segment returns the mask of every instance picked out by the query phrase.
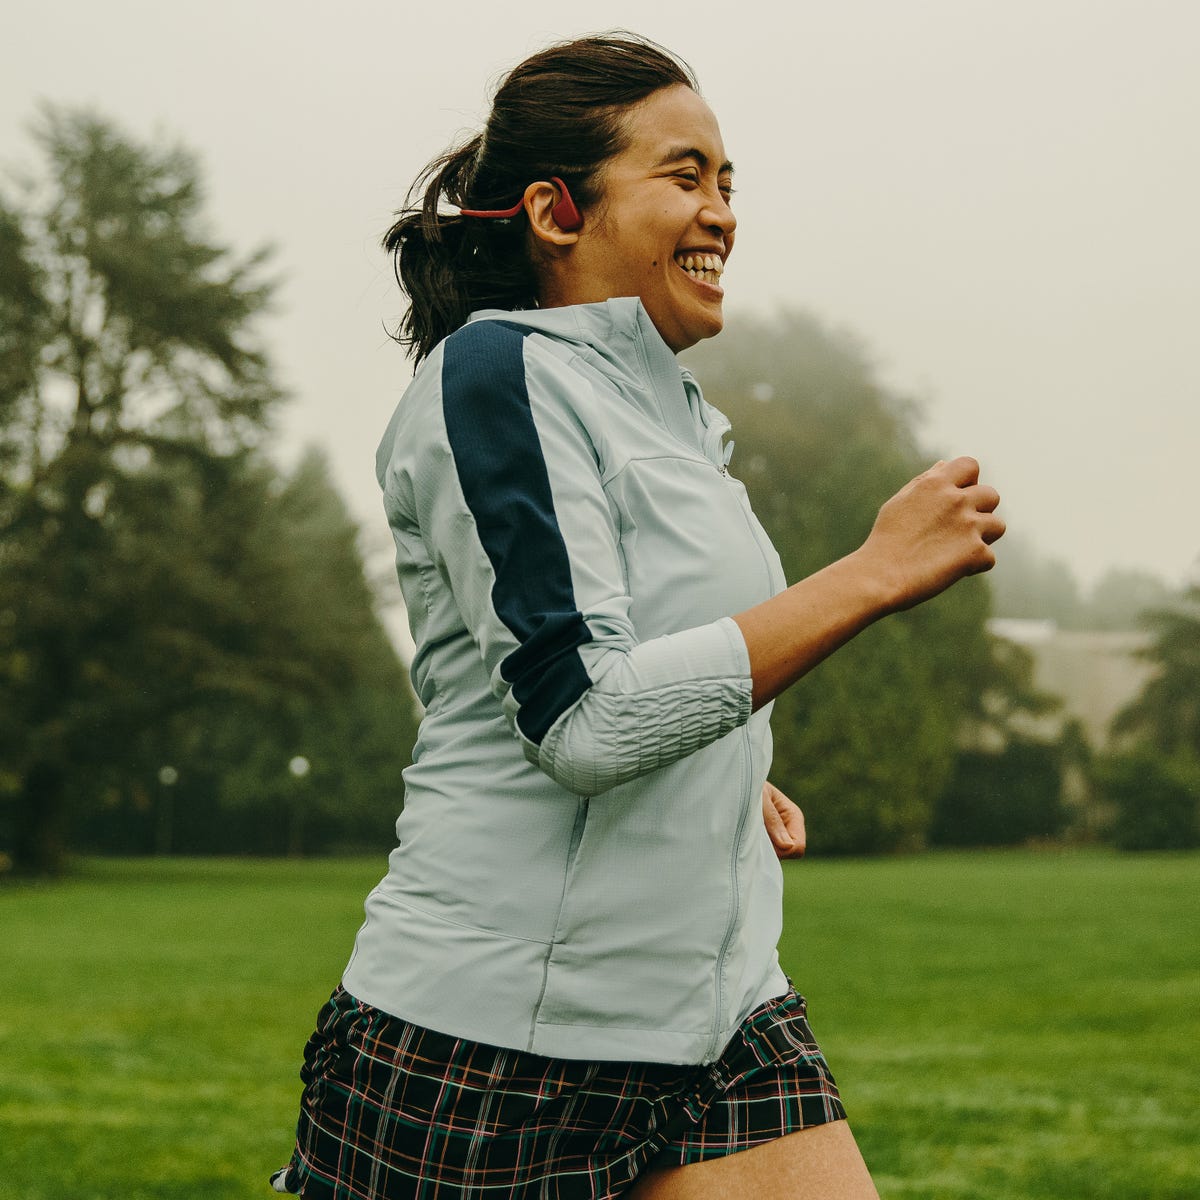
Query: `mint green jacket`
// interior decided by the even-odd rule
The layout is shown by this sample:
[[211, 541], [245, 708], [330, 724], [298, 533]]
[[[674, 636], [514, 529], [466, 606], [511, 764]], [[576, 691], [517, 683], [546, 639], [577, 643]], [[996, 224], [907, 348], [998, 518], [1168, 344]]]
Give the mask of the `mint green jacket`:
[[769, 705], [753, 714], [746, 644], [731, 617], [785, 587], [779, 559], [726, 462], [727, 419], [706, 403], [635, 298], [592, 305], [523, 312], [482, 311], [434, 349], [403, 396], [379, 449], [377, 464], [415, 647], [412, 680], [425, 707], [388, 872], [371, 894], [343, 984], [358, 999], [422, 1026], [490, 1044], [568, 1058], [704, 1063], [716, 1058], [749, 1010], [788, 989], [775, 952], [781, 924], [781, 872], [762, 822], [761, 794], [771, 757]]

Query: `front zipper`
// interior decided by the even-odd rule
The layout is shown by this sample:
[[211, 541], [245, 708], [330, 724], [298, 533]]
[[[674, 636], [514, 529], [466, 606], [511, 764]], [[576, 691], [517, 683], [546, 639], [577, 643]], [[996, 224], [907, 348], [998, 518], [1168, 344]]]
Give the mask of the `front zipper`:
[[[738, 496], [736, 503], [751, 538], [759, 552], [766, 574], [766, 588], [768, 598], [775, 595], [775, 579], [771, 563], [763, 546], [761, 534], [756, 528], [747, 503]], [[727, 467], [732, 454], [734, 444], [732, 440], [726, 445], [725, 464], [719, 467], [720, 474], [726, 479], [730, 478]], [[783, 584], [786, 588], [786, 579]]]
[[730, 916], [717, 961], [714, 1013], [709, 1045], [704, 1061], [710, 1061], [717, 1055], [722, 1014], [724, 1007], [724, 983], [725, 960], [737, 925], [740, 912], [740, 894], [738, 886], [737, 861], [744, 833], [748, 813], [751, 806], [747, 798], [751, 780], [751, 765], [752, 755], [748, 729], [744, 725], [741, 730], [743, 749], [743, 767], [741, 791], [743, 802], [730, 858], [730, 885], [731, 891]]
[[541, 1009], [544, 1002], [549, 980], [550, 962], [554, 949], [560, 944], [563, 918], [566, 909], [570, 880], [578, 855], [586, 825], [590, 806], [590, 797], [578, 797], [576, 814], [571, 833], [566, 857], [562, 884], [554, 930], [544, 953], [542, 965], [542, 979], [537, 1000], [533, 1008], [526, 1049], [530, 1053], [535, 1043]]
[[[753, 757], [748, 726], [742, 726], [743, 761], [742, 792], [744, 800], [730, 859], [731, 913], [717, 961], [715, 996], [712, 1030], [706, 1060], [711, 1060], [720, 1048], [718, 1044], [725, 996], [724, 982], [725, 962], [740, 914], [740, 891], [738, 885], [737, 859], [751, 805], [747, 799], [752, 776], [751, 771]], [[770, 562], [745, 504], [738, 498], [737, 505], [765, 568], [768, 594], [773, 594], [774, 577]], [[723, 477], [729, 478], [728, 467], [734, 448], [733, 439], [723, 445], [722, 461], [717, 468]], [[727, 424], [720, 437], [729, 429]]]

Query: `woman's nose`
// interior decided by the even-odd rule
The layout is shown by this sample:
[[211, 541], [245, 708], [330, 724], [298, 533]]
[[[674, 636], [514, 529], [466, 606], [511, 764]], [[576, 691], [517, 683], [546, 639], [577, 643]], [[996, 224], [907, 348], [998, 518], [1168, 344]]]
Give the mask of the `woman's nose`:
[[737, 225], [737, 219], [728, 203], [723, 197], [718, 195], [716, 198], [710, 199], [701, 215], [701, 220], [710, 231], [721, 236], [733, 235]]

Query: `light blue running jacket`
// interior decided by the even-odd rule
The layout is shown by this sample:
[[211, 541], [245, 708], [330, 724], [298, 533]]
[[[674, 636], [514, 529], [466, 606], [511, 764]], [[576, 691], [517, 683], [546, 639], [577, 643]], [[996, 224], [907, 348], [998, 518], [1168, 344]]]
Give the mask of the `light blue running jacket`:
[[367, 1004], [440, 1032], [548, 1056], [702, 1064], [717, 1058], [743, 1018], [759, 1003], [788, 989], [775, 952], [781, 925], [781, 871], [764, 828], [760, 798], [771, 757], [768, 705], [753, 715], [746, 644], [731, 617], [785, 587], [779, 559], [724, 458], [728, 421], [705, 401], [634, 297], [590, 305], [523, 312], [482, 311], [433, 350], [402, 397], [376, 461], [415, 646], [412, 680], [425, 707], [388, 872], [370, 896], [343, 985]]

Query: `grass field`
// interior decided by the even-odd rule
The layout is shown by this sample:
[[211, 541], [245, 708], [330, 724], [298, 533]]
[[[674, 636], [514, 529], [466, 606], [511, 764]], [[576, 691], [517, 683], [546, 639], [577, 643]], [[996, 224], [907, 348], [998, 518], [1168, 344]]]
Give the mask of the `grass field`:
[[[1200, 856], [1117, 857], [1092, 852], [958, 855], [787, 864], [787, 924], [781, 957], [810, 1002], [810, 1016], [839, 1078], [854, 1126], [883, 1197], [928, 1200], [1197, 1200], [1200, 1187]], [[299, 1054], [315, 1013], [340, 972], [381, 861], [88, 861], [65, 883], [0, 887], [0, 1199], [9, 1200], [266, 1200], [265, 1176], [288, 1157], [298, 1089]]]

